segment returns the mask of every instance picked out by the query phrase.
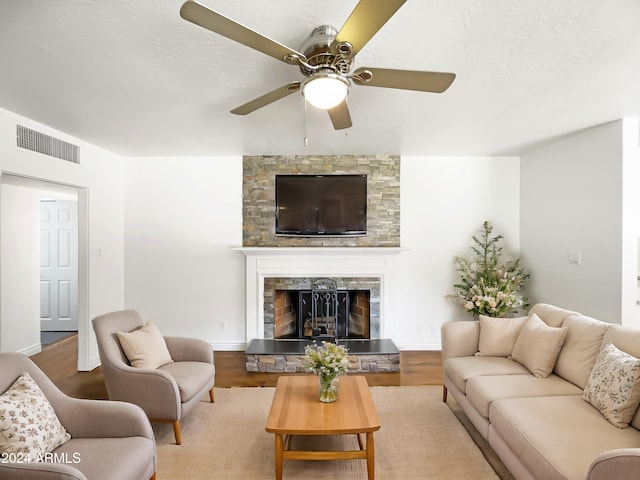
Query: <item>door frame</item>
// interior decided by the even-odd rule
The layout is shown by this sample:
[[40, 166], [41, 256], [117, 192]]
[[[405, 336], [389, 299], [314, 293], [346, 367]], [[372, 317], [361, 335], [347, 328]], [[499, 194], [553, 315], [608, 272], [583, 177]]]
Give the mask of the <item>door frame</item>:
[[[88, 188], [81, 186], [34, 177], [27, 176], [6, 171], [0, 171], [0, 183], [8, 183], [38, 190], [44, 190], [59, 187], [71, 188], [76, 190], [77, 194], [78, 226], [77, 224], [78, 246], [78, 293], [77, 304], [78, 326], [78, 357], [77, 370], [82, 371], [90, 371], [98, 365], [91, 365], [90, 352], [89, 309], [89, 260], [88, 256], [89, 246], [89, 223]], [[0, 314], [0, 323], [3, 321]], [[2, 245], [0, 245], [0, 253], [2, 250]]]

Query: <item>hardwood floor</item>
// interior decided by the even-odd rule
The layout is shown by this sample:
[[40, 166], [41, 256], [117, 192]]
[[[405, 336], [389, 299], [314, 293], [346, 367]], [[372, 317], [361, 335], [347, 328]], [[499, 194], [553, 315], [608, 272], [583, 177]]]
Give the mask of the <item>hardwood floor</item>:
[[[42, 352], [30, 357], [64, 393], [77, 398], [104, 399], [108, 398], [100, 366], [90, 372], [77, 372], [77, 334], [44, 348]], [[441, 385], [442, 375], [441, 353], [437, 351], [402, 351], [400, 355], [400, 373], [387, 373], [365, 374], [370, 386], [433, 385]], [[220, 388], [274, 386], [279, 376], [284, 375], [277, 373], [246, 373], [244, 352], [217, 351], [214, 356], [216, 370], [215, 387]]]

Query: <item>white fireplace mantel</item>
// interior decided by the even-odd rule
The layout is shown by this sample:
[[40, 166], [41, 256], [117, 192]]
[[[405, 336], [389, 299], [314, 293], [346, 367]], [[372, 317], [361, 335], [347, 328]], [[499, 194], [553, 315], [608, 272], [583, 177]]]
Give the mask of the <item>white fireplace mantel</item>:
[[376, 277], [380, 279], [380, 333], [382, 338], [391, 338], [390, 322], [386, 321], [391, 316], [394, 309], [394, 293], [395, 257], [408, 249], [399, 247], [291, 247], [239, 247], [233, 249], [246, 255], [246, 341], [264, 338], [264, 279], [270, 277]]

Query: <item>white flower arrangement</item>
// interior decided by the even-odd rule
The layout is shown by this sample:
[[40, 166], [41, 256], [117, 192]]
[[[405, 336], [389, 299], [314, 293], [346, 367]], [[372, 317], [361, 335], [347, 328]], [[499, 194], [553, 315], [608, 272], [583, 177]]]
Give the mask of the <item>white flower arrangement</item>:
[[346, 372], [348, 368], [348, 350], [345, 346], [323, 341], [320, 345], [307, 345], [305, 348], [305, 359], [304, 366], [321, 377], [335, 377], [340, 374]]
[[528, 306], [527, 300], [521, 293], [525, 283], [530, 278], [530, 274], [525, 272], [518, 259], [510, 260], [502, 264], [500, 258], [502, 247], [498, 244], [503, 238], [502, 234], [491, 238], [493, 228], [489, 222], [484, 221], [481, 240], [475, 236], [471, 237], [476, 245], [471, 247], [476, 257], [475, 261], [456, 257], [457, 271], [460, 275], [460, 282], [453, 285], [457, 292], [448, 296], [467, 311], [476, 316], [481, 314], [493, 317], [498, 317], [510, 313], [515, 313]]

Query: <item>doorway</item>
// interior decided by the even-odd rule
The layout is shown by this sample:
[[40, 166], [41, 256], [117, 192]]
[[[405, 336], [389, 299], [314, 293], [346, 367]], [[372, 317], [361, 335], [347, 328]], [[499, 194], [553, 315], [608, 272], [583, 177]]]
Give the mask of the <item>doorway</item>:
[[[78, 370], [83, 371], [91, 370], [88, 311], [88, 211], [87, 207], [88, 197], [86, 188], [55, 183], [2, 172], [0, 179], [0, 201], [1, 211], [0, 224], [2, 261], [0, 265], [2, 280], [0, 287], [0, 351], [13, 351], [31, 355], [41, 350], [41, 328], [47, 316], [46, 297], [55, 297], [51, 292], [45, 296], [40, 268], [44, 265], [41, 244], [48, 243], [62, 255], [62, 264], [72, 265], [74, 281], [61, 280], [58, 284], [63, 286], [54, 294], [58, 304], [58, 320], [62, 319], [64, 328], [78, 333]], [[41, 200], [71, 202], [71, 211], [59, 215], [63, 220], [66, 214], [73, 218], [75, 231], [63, 232], [59, 224], [57, 231], [57, 242], [41, 242]], [[70, 243], [61, 249], [59, 241]]]

